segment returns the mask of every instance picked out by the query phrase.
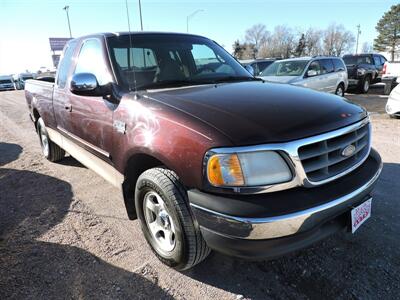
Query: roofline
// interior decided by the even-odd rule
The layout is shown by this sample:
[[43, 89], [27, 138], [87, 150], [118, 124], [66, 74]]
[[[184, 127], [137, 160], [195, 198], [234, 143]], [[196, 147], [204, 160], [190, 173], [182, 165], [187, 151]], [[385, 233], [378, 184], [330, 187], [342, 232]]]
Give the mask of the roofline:
[[78, 40], [96, 37], [105, 37], [105, 38], [117, 36], [123, 36], [132, 34], [133, 35], [177, 35], [184, 36], [197, 37], [209, 39], [209, 38], [200, 35], [187, 33], [173, 32], [153, 31], [123, 31], [119, 32], [107, 32], [95, 33], [74, 38], [71, 40]]

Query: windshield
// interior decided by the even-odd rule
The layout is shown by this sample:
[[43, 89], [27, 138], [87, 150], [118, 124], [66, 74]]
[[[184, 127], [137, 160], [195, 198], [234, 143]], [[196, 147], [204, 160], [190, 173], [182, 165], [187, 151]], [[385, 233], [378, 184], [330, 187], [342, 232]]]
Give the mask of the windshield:
[[295, 60], [291, 61], [277, 61], [273, 63], [264, 70], [261, 74], [261, 76], [300, 76], [303, 72], [308, 62], [308, 60]]
[[353, 65], [368, 64], [372, 64], [372, 62], [370, 56], [346, 56], [348, 57], [343, 57], [343, 59], [346, 65]]
[[8, 79], [4, 79], [6, 80], [0, 80], [0, 84], [8, 84], [12, 83], [12, 81]]
[[128, 88], [133, 88], [136, 81], [136, 88], [141, 89], [160, 88], [160, 87], [211, 83], [240, 80], [255, 80], [235, 59], [222, 48], [212, 41], [205, 38], [185, 35], [150, 34], [146, 35], [132, 35], [132, 39], [127, 35], [109, 37], [107, 41], [113, 66], [120, 83]]

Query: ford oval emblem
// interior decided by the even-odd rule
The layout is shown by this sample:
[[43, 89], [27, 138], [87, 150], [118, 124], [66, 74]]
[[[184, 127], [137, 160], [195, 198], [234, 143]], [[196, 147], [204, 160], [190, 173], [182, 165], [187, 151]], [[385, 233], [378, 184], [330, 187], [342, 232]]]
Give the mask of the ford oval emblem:
[[351, 144], [347, 146], [342, 150], [341, 155], [344, 157], [348, 157], [352, 156], [355, 152], [356, 151], [356, 147], [353, 145]]

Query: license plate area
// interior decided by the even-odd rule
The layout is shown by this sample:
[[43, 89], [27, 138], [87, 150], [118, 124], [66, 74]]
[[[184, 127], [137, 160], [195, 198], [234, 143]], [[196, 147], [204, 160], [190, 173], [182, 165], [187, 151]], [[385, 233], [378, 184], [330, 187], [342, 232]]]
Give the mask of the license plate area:
[[355, 232], [364, 222], [370, 218], [371, 214], [372, 202], [372, 198], [371, 198], [366, 201], [351, 210], [351, 229], [352, 233], [356, 233]]

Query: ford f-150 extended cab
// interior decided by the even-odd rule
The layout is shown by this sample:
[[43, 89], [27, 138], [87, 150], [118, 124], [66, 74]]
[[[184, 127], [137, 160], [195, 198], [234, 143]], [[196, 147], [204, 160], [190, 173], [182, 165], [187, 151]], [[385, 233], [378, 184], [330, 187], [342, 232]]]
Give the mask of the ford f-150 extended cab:
[[340, 229], [351, 228], [354, 232], [371, 214], [371, 191], [382, 169], [381, 157], [371, 147], [371, 130], [366, 110], [339, 97], [293, 86], [265, 82], [250, 75], [235, 59], [216, 43], [204, 37], [194, 35], [165, 33], [106, 33], [87, 36], [69, 41], [64, 50], [54, 82], [28, 79], [25, 92], [30, 114], [38, 133], [44, 156], [51, 161], [61, 160], [67, 152], [121, 190], [129, 219], [139, 219], [145, 237], [151, 248], [161, 261], [179, 270], [190, 268], [204, 259], [212, 249], [238, 257], [254, 259], [272, 258], [306, 246]]

